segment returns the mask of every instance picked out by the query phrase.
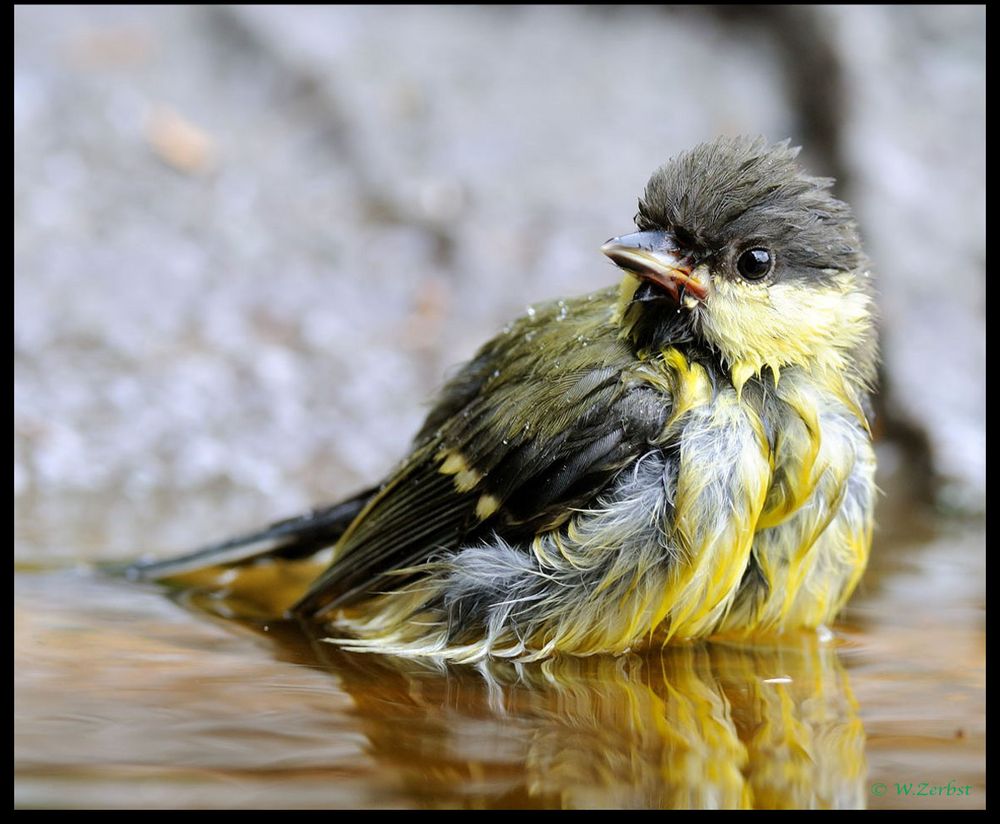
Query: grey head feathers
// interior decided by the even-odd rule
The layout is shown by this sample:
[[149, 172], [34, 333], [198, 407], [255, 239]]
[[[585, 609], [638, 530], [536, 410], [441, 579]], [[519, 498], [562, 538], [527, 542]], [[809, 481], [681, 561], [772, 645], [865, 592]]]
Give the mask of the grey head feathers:
[[636, 223], [640, 230], [666, 229], [673, 232], [681, 243], [700, 257], [721, 256], [717, 271], [726, 269], [725, 263], [742, 250], [757, 245], [776, 250], [775, 281], [784, 278], [825, 278], [837, 271], [854, 271], [864, 266], [864, 258], [850, 207], [830, 194], [832, 179], [807, 176], [796, 161], [799, 149], [786, 142], [770, 145], [762, 138], [718, 138], [676, 157], [653, 173], [640, 200]]

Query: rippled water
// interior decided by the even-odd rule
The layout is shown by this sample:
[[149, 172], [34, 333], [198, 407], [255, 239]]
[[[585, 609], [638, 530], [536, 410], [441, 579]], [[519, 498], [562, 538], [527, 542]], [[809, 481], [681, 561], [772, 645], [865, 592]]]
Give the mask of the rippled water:
[[975, 808], [984, 807], [984, 534], [978, 526], [904, 536], [883, 535], [864, 585], [829, 644], [808, 633], [765, 645], [685, 644], [638, 656], [561, 659], [534, 665], [438, 669], [378, 656], [346, 653], [291, 624], [221, 618], [225, 612], [253, 615], [246, 593], [260, 592], [260, 581], [242, 581], [243, 591], [221, 602], [110, 579], [83, 568], [15, 574], [15, 804], [19, 806], [346, 807], [844, 807]]

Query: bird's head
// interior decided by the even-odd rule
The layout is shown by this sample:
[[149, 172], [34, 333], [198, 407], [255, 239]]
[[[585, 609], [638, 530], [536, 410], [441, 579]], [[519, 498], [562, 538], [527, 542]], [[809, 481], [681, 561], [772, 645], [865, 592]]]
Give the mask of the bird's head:
[[808, 369], [833, 370], [863, 386], [872, 383], [875, 368], [874, 315], [865, 258], [849, 207], [829, 194], [832, 181], [806, 175], [795, 161], [798, 151], [785, 143], [770, 146], [762, 139], [718, 139], [680, 155], [656, 171], [647, 184], [635, 219], [638, 232], [609, 240], [601, 250], [626, 273], [621, 288], [618, 315], [623, 331], [638, 349], [652, 350], [671, 342], [688, 342], [711, 349], [728, 369], [737, 387], [768, 368], [777, 382], [781, 368], [796, 366]]

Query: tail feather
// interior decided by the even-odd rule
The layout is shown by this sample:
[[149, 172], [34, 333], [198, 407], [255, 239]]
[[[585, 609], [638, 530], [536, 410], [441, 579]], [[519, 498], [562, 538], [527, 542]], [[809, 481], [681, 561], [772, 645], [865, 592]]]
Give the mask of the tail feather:
[[212, 566], [237, 565], [263, 558], [279, 558], [291, 560], [305, 558], [335, 543], [373, 495], [378, 491], [378, 487], [368, 489], [345, 501], [298, 516], [277, 522], [261, 530], [235, 537], [226, 541], [206, 546], [179, 557], [157, 561], [137, 561], [120, 570], [130, 580], [147, 581], [169, 578]]

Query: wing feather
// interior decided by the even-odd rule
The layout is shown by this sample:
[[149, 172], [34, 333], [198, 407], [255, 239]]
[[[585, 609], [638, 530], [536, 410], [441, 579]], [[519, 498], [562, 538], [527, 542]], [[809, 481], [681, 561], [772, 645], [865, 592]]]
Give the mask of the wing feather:
[[[540, 309], [488, 343], [448, 385], [418, 435], [415, 450], [360, 513], [337, 544], [334, 561], [293, 610], [301, 615], [318, 615], [375, 594], [416, 574], [410, 570], [441, 552], [476, 543], [493, 533], [511, 541], [564, 523], [576, 507], [588, 504], [623, 468], [646, 452], [662, 429], [669, 411], [669, 399], [633, 376], [635, 356], [620, 339], [610, 316], [608, 294]], [[576, 343], [567, 351], [566, 340]]]

